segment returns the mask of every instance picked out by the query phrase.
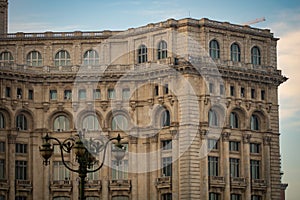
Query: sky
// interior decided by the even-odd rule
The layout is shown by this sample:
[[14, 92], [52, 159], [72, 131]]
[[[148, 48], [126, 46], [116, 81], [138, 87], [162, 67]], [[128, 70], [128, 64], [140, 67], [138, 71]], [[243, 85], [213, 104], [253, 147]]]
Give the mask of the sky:
[[123, 30], [161, 21], [171, 18], [179, 19], [188, 17], [197, 18], [207, 18], [219, 21], [226, 21], [233, 23], [241, 24], [258, 18], [265, 17], [266, 21], [252, 25], [258, 28], [269, 28], [274, 34], [274, 36], [280, 38], [278, 42], [278, 67], [289, 80], [281, 85], [279, 89], [281, 148], [283, 178], [283, 182], [287, 182], [289, 185], [287, 189], [287, 199], [292, 200], [298, 200], [298, 191], [300, 187], [300, 158], [298, 148], [298, 141], [300, 142], [300, 93], [298, 90], [300, 83], [300, 1], [296, 0], [262, 0], [241, 1], [225, 0], [166, 0], [162, 1], [138, 0], [51, 0], [9, 0], [9, 32], [34, 32], [57, 31], [91, 31], [114, 30]]

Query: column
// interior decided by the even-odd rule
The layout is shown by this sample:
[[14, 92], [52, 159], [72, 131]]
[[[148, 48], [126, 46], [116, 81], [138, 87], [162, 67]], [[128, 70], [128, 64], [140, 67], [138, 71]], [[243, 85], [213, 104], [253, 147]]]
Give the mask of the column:
[[178, 130], [171, 130], [172, 138], [172, 200], [179, 200], [179, 173], [178, 175], [179, 168], [178, 161], [177, 159], [179, 155], [178, 154], [179, 149], [178, 142]]
[[200, 192], [201, 194], [200, 199], [204, 199], [204, 200], [209, 198], [209, 185], [208, 166], [208, 154], [206, 142], [208, 131], [204, 129], [203, 130], [199, 130], [200, 132], [201, 139], [200, 148], [200, 166], [201, 172], [200, 170], [201, 184]]
[[129, 136], [130, 149], [129, 164], [129, 169], [132, 169], [129, 171], [134, 171], [133, 172], [131, 172], [129, 178], [131, 181], [132, 186], [131, 189], [131, 199], [134, 200], [138, 200], [138, 179], [136, 174], [134, 173], [132, 173], [135, 171], [137, 171], [137, 164], [138, 166], [137, 157], [137, 148], [138, 138], [133, 136], [132, 137], [132, 132]]
[[[229, 141], [230, 133], [228, 132], [223, 132], [222, 134], [223, 146], [223, 150], [222, 154], [223, 154], [222, 158], [223, 162], [223, 174], [225, 181], [224, 199], [225, 200], [230, 200], [230, 175], [229, 158]], [[221, 167], [222, 169], [222, 166]]]
[[266, 194], [266, 199], [271, 199], [271, 179], [270, 172], [271, 174], [270, 163], [270, 149], [271, 137], [269, 136], [265, 136], [264, 139], [264, 171], [261, 172], [266, 176], [264, 177], [260, 177], [265, 179], [267, 187]]
[[243, 137], [243, 160], [241, 164], [241, 168], [244, 169], [244, 175], [246, 183], [245, 198], [246, 199], [251, 199], [251, 182], [250, 165], [250, 146], [249, 144], [251, 136], [250, 134], [244, 134]]
[[9, 194], [8, 199], [15, 199], [15, 193], [16, 195], [15, 186], [15, 149], [16, 139], [17, 135], [14, 133], [12, 133], [8, 135], [8, 146], [7, 151], [8, 151], [7, 155], [8, 159], [7, 158], [8, 164], [8, 176], [9, 184]]
[[149, 172], [150, 176], [150, 182], [148, 188], [150, 188], [149, 193], [150, 191], [149, 199], [158, 199], [157, 194], [156, 183], [156, 179], [158, 176], [158, 170], [153, 170], [156, 169], [160, 169], [158, 168], [157, 168], [158, 162], [159, 156], [158, 158], [158, 153], [161, 152], [157, 149], [159, 148], [158, 135], [156, 134], [150, 138], [150, 151], [149, 156], [150, 154], [149, 164], [150, 168]]

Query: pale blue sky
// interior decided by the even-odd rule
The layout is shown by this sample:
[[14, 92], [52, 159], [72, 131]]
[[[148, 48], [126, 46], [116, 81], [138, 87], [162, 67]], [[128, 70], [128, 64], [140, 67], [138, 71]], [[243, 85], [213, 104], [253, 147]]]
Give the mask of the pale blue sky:
[[283, 181], [289, 183], [287, 194], [287, 199], [292, 200], [298, 200], [298, 191], [300, 187], [300, 159], [298, 147], [300, 139], [300, 108], [299, 104], [300, 100], [300, 94], [298, 90], [300, 83], [300, 2], [296, 0], [281, 1], [271, 0], [267, 0], [263, 1], [259, 0], [243, 1], [221, 0], [169, 0], [161, 1], [131, 0], [127, 1], [123, 0], [118, 0], [114, 1], [110, 0], [10, 0], [9, 5], [9, 32], [33, 32], [56, 31], [73, 31], [77, 30], [86, 31], [117, 30], [122, 30], [172, 18], [178, 19], [188, 17], [197, 18], [201, 18], [205, 17], [213, 20], [226, 21], [233, 23], [242, 23], [262, 17], [266, 17], [266, 21], [253, 25], [259, 28], [270, 28], [276, 37], [280, 37], [278, 44], [278, 68], [283, 70], [283, 74], [290, 79], [280, 87], [280, 123], [281, 141], [282, 169], [285, 173]]

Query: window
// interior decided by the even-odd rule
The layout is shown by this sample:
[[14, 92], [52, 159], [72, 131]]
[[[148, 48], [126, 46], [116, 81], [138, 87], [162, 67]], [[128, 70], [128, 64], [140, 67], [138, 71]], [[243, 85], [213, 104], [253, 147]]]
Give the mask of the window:
[[220, 91], [220, 95], [224, 95], [225, 93], [224, 85], [222, 84], [220, 84], [220, 89], [219, 87]]
[[70, 197], [54, 197], [53, 200], [70, 200]]
[[250, 160], [250, 164], [251, 176], [252, 179], [260, 179], [260, 161], [256, 160]]
[[100, 198], [99, 197], [95, 197], [91, 196], [93, 197], [86, 197], [86, 200], [100, 200]]
[[230, 115], [230, 127], [233, 128], [239, 128], [239, 118], [237, 113], [233, 112], [231, 112]]
[[17, 196], [16, 195], [15, 200], [27, 200], [27, 197], [23, 196]]
[[33, 90], [28, 90], [28, 98], [29, 100], [33, 100], [34, 96], [34, 94]]
[[265, 90], [261, 90], [261, 100], [265, 100]]
[[108, 89], [108, 99], [115, 99], [116, 95], [115, 94], [115, 89]]
[[66, 116], [62, 115], [60, 115], [56, 117], [54, 121], [54, 131], [59, 131], [57, 132], [68, 130], [70, 129], [70, 124], [69, 120]]
[[209, 200], [220, 200], [221, 198], [220, 199], [220, 195], [221, 194], [217, 193], [210, 192], [209, 195]]
[[235, 96], [235, 90], [234, 86], [230, 86], [230, 96]]
[[15, 161], [15, 176], [16, 180], [27, 180], [27, 161], [17, 161], [19, 160]]
[[0, 142], [0, 153], [4, 153], [5, 151], [5, 142]]
[[93, 92], [93, 99], [101, 99], [101, 93], [100, 89], [94, 89]]
[[219, 167], [218, 162], [218, 157], [214, 157], [210, 156], [208, 158], [208, 170], [209, 176], [218, 176]]
[[129, 200], [129, 197], [125, 196], [116, 196], [112, 197], [112, 200]]
[[4, 195], [0, 195], [0, 200], [6, 200], [6, 197]]
[[161, 200], [172, 200], [172, 193], [165, 193], [167, 194], [162, 194], [161, 196]]
[[57, 90], [50, 90], [50, 100], [57, 100]]
[[64, 90], [64, 99], [67, 100], [71, 100], [72, 98], [72, 90]]
[[252, 48], [251, 51], [251, 63], [254, 65], [261, 65], [261, 56], [259, 48], [256, 46]]
[[229, 199], [234, 200], [241, 200], [241, 195], [239, 194], [231, 194], [231, 198]]
[[170, 125], [170, 114], [168, 110], [164, 110], [161, 115], [161, 122], [160, 120], [161, 124], [160, 123], [161, 127], [171, 126]]
[[25, 154], [27, 153], [27, 144], [16, 143], [16, 153], [20, 153]]
[[[91, 173], [87, 173], [87, 179], [90, 180], [99, 180], [100, 179], [99, 176], [99, 169], [98, 171]], [[93, 165], [88, 169], [90, 170], [94, 170], [98, 168], [98, 165]]]
[[256, 143], [250, 143], [250, 153], [258, 153], [256, 154], [260, 153], [260, 144]]
[[3, 52], [0, 54], [0, 62], [13, 62], [14, 60], [14, 59], [11, 53], [7, 51]]
[[26, 130], [28, 129], [27, 124], [27, 120], [24, 114], [19, 114], [16, 119], [16, 128], [19, 130]]
[[6, 87], [5, 90], [5, 97], [6, 97], [10, 98], [11, 96], [11, 88], [10, 87]]
[[171, 150], [172, 148], [172, 140], [164, 140], [161, 142], [162, 146], [162, 150]]
[[0, 115], [0, 129], [6, 128], [5, 127], [5, 118], [3, 114], [1, 112]]
[[41, 54], [37, 51], [32, 51], [28, 53], [27, 56], [26, 61], [27, 59], [27, 65], [32, 66], [42, 66], [42, 58]]
[[86, 130], [94, 131], [96, 130], [100, 130], [100, 125], [97, 117], [93, 115], [89, 115], [87, 116], [83, 119], [83, 121], [82, 128]]
[[69, 170], [65, 167], [62, 161], [54, 161], [53, 164], [53, 180], [57, 181], [62, 180], [70, 180], [70, 174]]
[[0, 159], [0, 179], [5, 179], [5, 160], [4, 159]]
[[122, 100], [128, 100], [130, 97], [130, 89], [128, 88], [126, 88], [122, 90]]
[[259, 123], [259, 119], [258, 116], [254, 115], [252, 115], [251, 118], [250, 122], [251, 126], [251, 130], [255, 130], [256, 131], [260, 129]]
[[147, 47], [145, 45], [141, 45], [138, 50], [138, 63], [142, 63], [147, 62]]
[[86, 90], [84, 89], [79, 89], [78, 94], [79, 101], [80, 100], [85, 100], [86, 98]]
[[154, 92], [155, 96], [158, 96], [159, 94], [159, 86], [157, 85], [155, 85]]
[[163, 157], [162, 160], [162, 176], [172, 176], [172, 157]]
[[209, 83], [209, 93], [213, 93], [214, 91], [214, 84], [213, 83]]
[[98, 53], [94, 50], [89, 50], [85, 52], [84, 56], [83, 65], [88, 66], [98, 65], [99, 63], [99, 57]]
[[231, 46], [231, 61], [238, 62], [242, 61], [241, 60], [241, 54], [239, 45], [237, 43], [233, 43]]
[[240, 143], [241, 142], [234, 141], [230, 141], [229, 144], [229, 150], [232, 151], [239, 151]]
[[245, 88], [243, 87], [241, 87], [240, 94], [241, 97], [245, 97]]
[[237, 177], [241, 176], [239, 174], [241, 173], [239, 173], [240, 171], [239, 166], [240, 160], [236, 158], [230, 158], [230, 173], [231, 177]]
[[112, 179], [116, 179], [114, 180], [121, 179], [128, 179], [128, 160], [124, 159], [119, 161], [115, 160], [112, 160]]
[[207, 146], [208, 150], [217, 150], [218, 148], [218, 140], [212, 139], [208, 139], [207, 142]]
[[158, 52], [157, 50], [158, 55], [157, 55], [158, 57], [156, 58], [161, 59], [167, 58], [167, 43], [164, 41], [160, 41], [158, 45]]
[[218, 126], [218, 119], [217, 114], [215, 110], [210, 109], [208, 114], [209, 126]]
[[252, 88], [251, 91], [251, 98], [254, 99], [255, 99], [256, 95], [255, 89]]
[[57, 52], [55, 56], [54, 62], [55, 66], [67, 66], [71, 65], [71, 62], [70, 55], [67, 51], [63, 50], [60, 50], [62, 51]]
[[211, 58], [215, 59], [219, 59], [220, 57], [220, 52], [219, 43], [215, 40], [211, 40], [209, 44], [209, 53]]
[[252, 195], [251, 198], [251, 200], [262, 200], [262, 197], [258, 195]]
[[123, 115], [117, 114], [119, 115], [114, 116], [112, 119], [111, 129], [114, 130], [127, 130], [128, 128], [128, 122], [127, 118]]
[[22, 89], [21, 88], [17, 88], [17, 99], [22, 99]]
[[169, 93], [169, 89], [168, 84], [165, 84], [163, 88], [163, 92], [164, 94], [168, 94]]

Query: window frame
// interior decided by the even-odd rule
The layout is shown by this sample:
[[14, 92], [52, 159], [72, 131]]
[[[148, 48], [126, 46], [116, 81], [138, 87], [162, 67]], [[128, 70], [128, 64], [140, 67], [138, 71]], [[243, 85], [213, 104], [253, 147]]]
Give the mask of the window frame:
[[85, 51], [85, 52], [83, 56], [83, 65], [86, 66], [95, 66], [100, 64], [100, 60], [99, 55], [97, 51], [93, 49], [92, 49]]
[[158, 43], [157, 54], [157, 58], [158, 60], [167, 58], [168, 55], [166, 54], [168, 53], [167, 48], [167, 42], [163, 40], [162, 40]]
[[71, 66], [71, 57], [68, 51], [66, 50], [60, 50], [55, 54], [54, 59], [54, 66], [58, 67], [61, 66]]
[[215, 177], [219, 176], [219, 157], [213, 156], [208, 156], [208, 176], [217, 176]]
[[209, 44], [209, 54], [212, 59], [220, 59], [220, 47], [219, 42], [215, 39], [214, 39], [210, 41]]
[[257, 46], [253, 46], [251, 49], [251, 64], [255, 65], [256, 66], [262, 65], [261, 64], [261, 52], [259, 47]]
[[16, 128], [19, 130], [23, 131], [28, 130], [29, 126], [28, 128], [28, 121], [26, 116], [24, 115], [26, 114], [21, 113], [17, 115], [16, 120]]
[[53, 130], [59, 132], [63, 131], [67, 131], [70, 130], [70, 121], [68, 117], [65, 115], [61, 114], [59, 115], [54, 118], [53, 125]]
[[0, 58], [0, 62], [11, 63], [15, 62], [14, 61], [14, 58], [11, 52], [9, 51], [3, 51], [2, 53], [1, 51]]
[[138, 60], [137, 60], [139, 64], [144, 63], [146, 63], [148, 60], [148, 50], [146, 46], [146, 45], [143, 44], [139, 46], [137, 53]]
[[231, 46], [230, 48], [231, 56], [231, 61], [236, 62], [241, 62], [241, 52], [240, 45], [238, 43], [234, 42]]
[[43, 65], [43, 61], [42, 54], [38, 51], [35, 50], [28, 52], [26, 58], [26, 64], [30, 66], [39, 67]]

